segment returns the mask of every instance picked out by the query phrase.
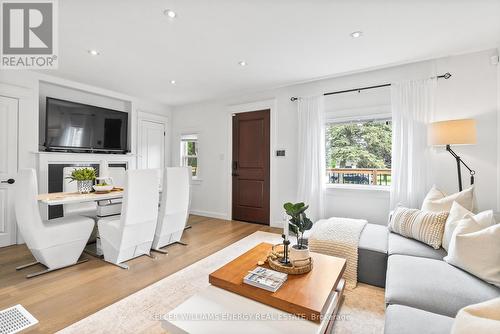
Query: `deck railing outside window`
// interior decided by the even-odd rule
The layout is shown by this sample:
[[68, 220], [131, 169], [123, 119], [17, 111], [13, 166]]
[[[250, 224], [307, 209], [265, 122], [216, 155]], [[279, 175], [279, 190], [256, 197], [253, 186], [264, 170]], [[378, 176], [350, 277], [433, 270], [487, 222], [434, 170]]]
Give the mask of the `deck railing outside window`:
[[374, 185], [389, 186], [391, 183], [391, 169], [360, 168], [328, 168], [327, 171], [327, 182], [330, 184], [349, 184], [370, 185]]

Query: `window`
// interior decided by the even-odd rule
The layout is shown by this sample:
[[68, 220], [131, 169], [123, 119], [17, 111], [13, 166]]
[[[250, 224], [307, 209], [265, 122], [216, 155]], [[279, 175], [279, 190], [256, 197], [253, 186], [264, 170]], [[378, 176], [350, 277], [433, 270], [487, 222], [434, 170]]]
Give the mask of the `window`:
[[191, 134], [187, 135], [181, 135], [180, 157], [181, 161], [180, 160], [180, 165], [185, 167], [190, 166], [192, 170], [192, 177], [196, 179], [199, 176], [198, 151], [199, 146], [198, 141], [198, 136], [195, 134]]
[[368, 185], [389, 186], [391, 183], [391, 164], [392, 124], [390, 118], [367, 118], [363, 120], [326, 123], [326, 147], [327, 179], [329, 184], [349, 184]]

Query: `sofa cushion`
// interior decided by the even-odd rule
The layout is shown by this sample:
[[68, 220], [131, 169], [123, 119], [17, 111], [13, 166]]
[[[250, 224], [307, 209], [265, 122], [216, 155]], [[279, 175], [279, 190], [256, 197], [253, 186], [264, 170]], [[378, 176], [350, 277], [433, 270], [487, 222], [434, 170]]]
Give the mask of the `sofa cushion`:
[[386, 226], [374, 224], [366, 224], [361, 234], [358, 247], [358, 281], [368, 284], [381, 287], [385, 287], [387, 263], [387, 254], [388, 230]]
[[390, 255], [388, 262], [385, 299], [387, 304], [399, 304], [417, 308], [439, 314], [454, 317], [461, 308], [471, 304], [477, 303], [500, 296], [500, 289], [442, 261], [420, 257], [400, 255]]
[[382, 253], [387, 253], [388, 245], [388, 235], [389, 233], [387, 227], [382, 225], [368, 223], [363, 230], [360, 236], [359, 243], [359, 248], [370, 250]]
[[399, 305], [389, 305], [386, 310], [385, 317], [385, 321], [384, 334], [399, 334], [403, 333], [408, 334], [420, 334], [424, 333], [429, 334], [449, 334], [453, 324], [454, 318], [449, 317], [433, 313], [410, 307]]
[[436, 259], [442, 260], [446, 254], [445, 250], [443, 248], [435, 249], [419, 241], [412, 239], [404, 237], [400, 235], [394, 233], [390, 233], [388, 239], [388, 254], [391, 255], [399, 254], [400, 255], [406, 255], [413, 256]]
[[406, 237], [421, 241], [436, 249], [441, 248], [443, 234], [446, 220], [450, 212], [445, 211], [437, 213], [402, 207], [399, 207], [392, 213], [388, 227], [390, 231]]

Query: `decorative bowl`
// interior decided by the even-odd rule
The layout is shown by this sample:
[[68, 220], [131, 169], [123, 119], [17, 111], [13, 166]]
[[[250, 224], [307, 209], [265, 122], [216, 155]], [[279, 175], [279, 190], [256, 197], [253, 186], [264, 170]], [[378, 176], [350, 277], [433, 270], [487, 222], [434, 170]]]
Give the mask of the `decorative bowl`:
[[112, 190], [113, 189], [113, 185], [108, 185], [104, 186], [98, 185], [94, 185], [93, 188], [96, 192], [108, 192]]

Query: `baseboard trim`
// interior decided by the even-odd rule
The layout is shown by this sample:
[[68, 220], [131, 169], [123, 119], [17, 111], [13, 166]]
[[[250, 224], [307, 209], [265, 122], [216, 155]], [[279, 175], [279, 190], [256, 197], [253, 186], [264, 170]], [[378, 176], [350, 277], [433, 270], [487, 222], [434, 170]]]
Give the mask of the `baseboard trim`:
[[196, 215], [213, 218], [225, 220], [230, 220], [227, 215], [226, 213], [222, 213], [206, 211], [202, 210], [195, 210], [191, 209], [190, 212], [190, 214]]

